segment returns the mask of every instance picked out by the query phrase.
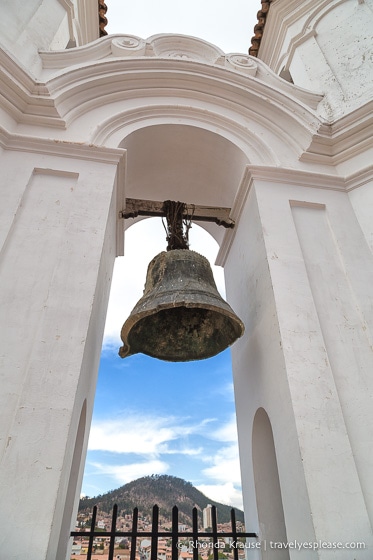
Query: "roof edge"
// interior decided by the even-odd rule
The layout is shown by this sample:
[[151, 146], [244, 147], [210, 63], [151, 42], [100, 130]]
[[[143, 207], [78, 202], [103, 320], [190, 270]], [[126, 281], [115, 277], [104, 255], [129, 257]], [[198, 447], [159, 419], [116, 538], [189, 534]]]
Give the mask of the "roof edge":
[[102, 37], [107, 35], [108, 34], [105, 28], [108, 22], [107, 17], [106, 19], [107, 6], [104, 1], [105, 0], [98, 0], [98, 5], [99, 27], [99, 37]]
[[251, 46], [248, 51], [249, 55], [256, 57], [258, 56], [258, 54], [267, 18], [271, 3], [275, 0], [261, 0], [261, 8], [257, 14], [258, 23], [254, 27], [254, 35], [251, 39]]

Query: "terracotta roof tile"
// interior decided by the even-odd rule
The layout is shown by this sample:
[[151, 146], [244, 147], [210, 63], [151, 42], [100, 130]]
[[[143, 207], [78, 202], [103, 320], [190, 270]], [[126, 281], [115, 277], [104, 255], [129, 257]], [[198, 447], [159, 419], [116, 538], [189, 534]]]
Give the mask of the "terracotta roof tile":
[[270, 4], [275, 0], [261, 0], [261, 8], [257, 14], [258, 23], [254, 27], [254, 35], [251, 39], [251, 46], [249, 49], [249, 55], [257, 57], [261, 41], [263, 34], [267, 16], [270, 8]]
[[99, 23], [99, 36], [102, 37], [108, 34], [105, 28], [108, 22], [108, 21], [105, 15], [107, 11], [107, 7], [104, 1], [102, 0], [98, 0]]

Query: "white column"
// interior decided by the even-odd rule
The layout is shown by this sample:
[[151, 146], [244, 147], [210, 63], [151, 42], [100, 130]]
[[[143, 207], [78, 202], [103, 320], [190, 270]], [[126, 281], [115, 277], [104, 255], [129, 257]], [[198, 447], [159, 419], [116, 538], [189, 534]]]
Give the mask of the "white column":
[[5, 178], [3, 211], [7, 216], [2, 233], [2, 246], [0, 254], [1, 297], [1, 325], [0, 458], [0, 522], [2, 527], [0, 546], [2, 556], [9, 558], [65, 560], [72, 513], [76, 505], [84, 460], [113, 264], [116, 255], [117, 197], [115, 177], [121, 150], [101, 154], [101, 163], [93, 161], [89, 156], [77, 158], [81, 148], [74, 146], [74, 158], [55, 157], [36, 154], [5, 152], [2, 159]]
[[[347, 193], [304, 185], [289, 174], [288, 185], [278, 180], [261, 180], [259, 171], [245, 203], [226, 265], [228, 297], [246, 324], [246, 335], [232, 348], [239, 438], [247, 525], [252, 529], [255, 524], [268, 545], [263, 558], [279, 558], [267, 549], [272, 530], [259, 514], [253, 489], [259, 490], [252, 463], [252, 427], [255, 413], [262, 406], [271, 422], [288, 542], [366, 543], [366, 550], [336, 549], [307, 550], [307, 558], [350, 559], [352, 553], [365, 560], [371, 557], [372, 481], [371, 477], [373, 428], [371, 400], [373, 394], [371, 341], [373, 257], [357, 221]], [[289, 550], [290, 558], [303, 558], [305, 551]], [[304, 183], [311, 186], [312, 176]]]

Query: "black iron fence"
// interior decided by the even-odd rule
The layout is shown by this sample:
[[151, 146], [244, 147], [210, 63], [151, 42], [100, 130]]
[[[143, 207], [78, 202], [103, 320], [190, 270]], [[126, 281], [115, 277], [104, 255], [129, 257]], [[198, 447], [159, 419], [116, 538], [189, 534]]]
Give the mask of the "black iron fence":
[[203, 548], [210, 548], [214, 560], [219, 560], [219, 553], [223, 546], [223, 541], [229, 540], [229, 548], [233, 555], [234, 560], [238, 560], [239, 550], [245, 548], [244, 542], [246, 538], [258, 538], [255, 533], [241, 532], [237, 530], [234, 508], [231, 512], [231, 532], [218, 532], [217, 525], [216, 507], [212, 505], [211, 516], [211, 532], [198, 530], [198, 512], [196, 507], [192, 509], [192, 531], [179, 531], [179, 513], [176, 505], [172, 510], [172, 524], [171, 531], [159, 531], [159, 507], [154, 504], [152, 515], [152, 526], [151, 531], [138, 531], [138, 507], [133, 510], [132, 531], [120, 531], [116, 530], [118, 511], [117, 505], [114, 504], [110, 531], [99, 531], [96, 526], [97, 516], [97, 506], [94, 507], [89, 531], [71, 531], [71, 537], [88, 539], [87, 560], [91, 560], [96, 539], [104, 537], [110, 541], [107, 560], [114, 560], [116, 538], [130, 539], [130, 560], [136, 560], [137, 546], [137, 538], [151, 538], [151, 551], [149, 560], [158, 560], [158, 538], [166, 538], [171, 540], [172, 560], [178, 560], [181, 548], [179, 541], [189, 539], [187, 547], [193, 555], [193, 560], [197, 560]]

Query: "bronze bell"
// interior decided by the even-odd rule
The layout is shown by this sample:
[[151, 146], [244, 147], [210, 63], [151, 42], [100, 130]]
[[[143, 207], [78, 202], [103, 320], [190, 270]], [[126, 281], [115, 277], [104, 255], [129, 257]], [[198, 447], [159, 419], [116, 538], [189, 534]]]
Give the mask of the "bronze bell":
[[174, 249], [157, 255], [149, 264], [143, 297], [139, 301], [124, 324], [121, 333], [123, 344], [118, 353], [123, 358], [132, 354], [141, 353], [167, 361], [178, 362], [198, 360], [214, 356], [229, 346], [244, 333], [244, 326], [242, 322], [218, 293], [209, 262], [205, 257], [188, 249]]

